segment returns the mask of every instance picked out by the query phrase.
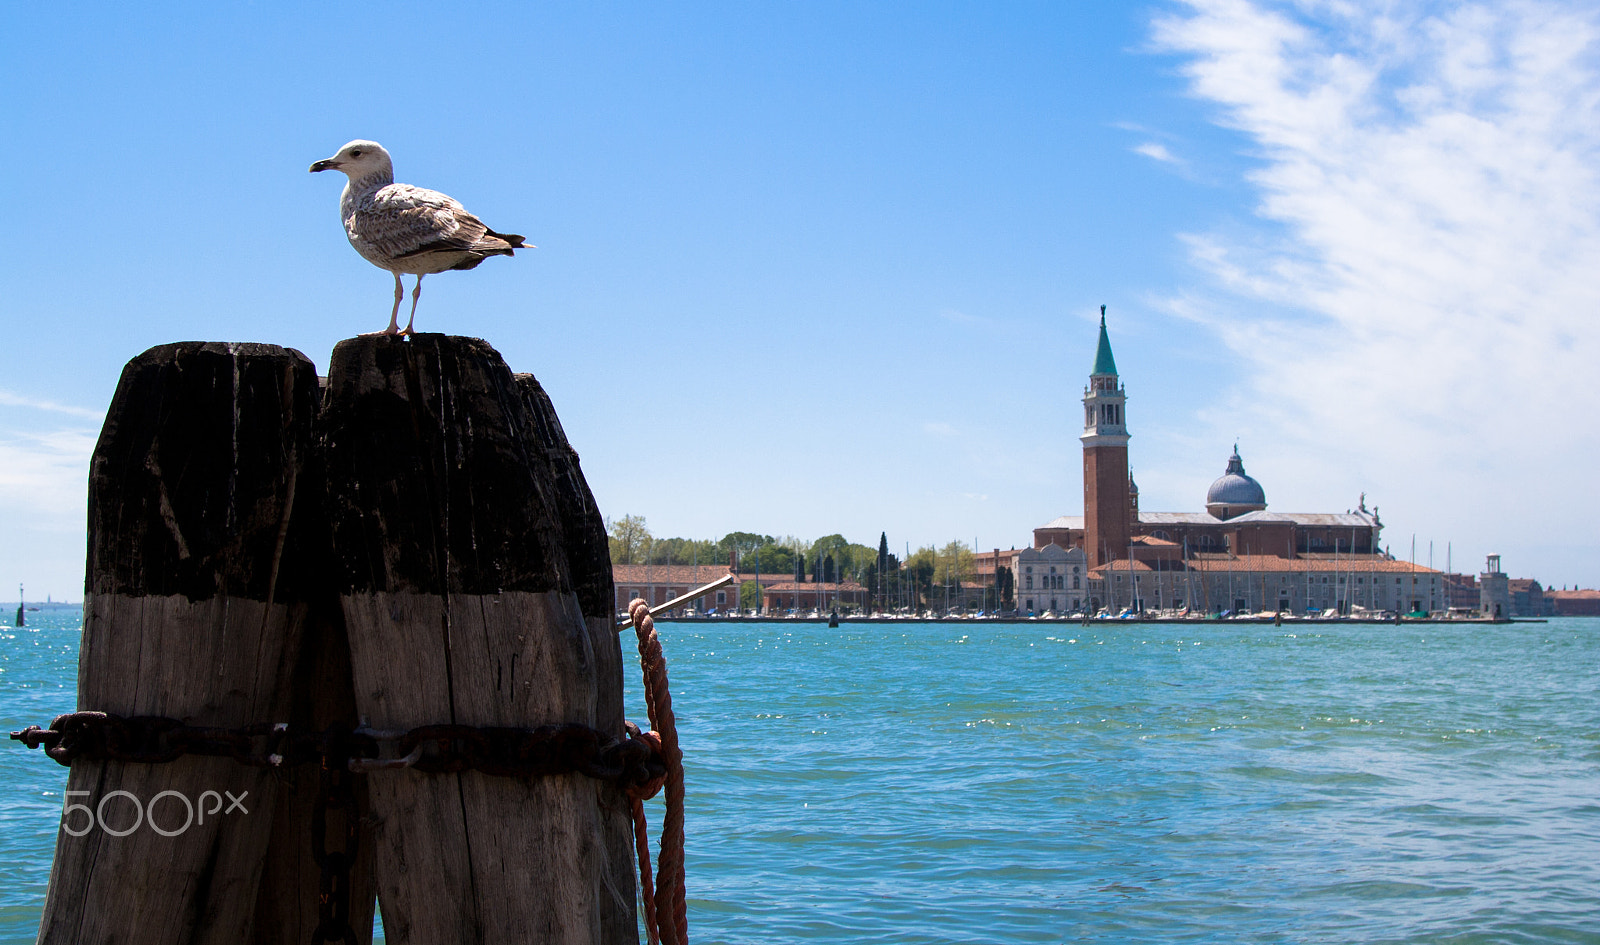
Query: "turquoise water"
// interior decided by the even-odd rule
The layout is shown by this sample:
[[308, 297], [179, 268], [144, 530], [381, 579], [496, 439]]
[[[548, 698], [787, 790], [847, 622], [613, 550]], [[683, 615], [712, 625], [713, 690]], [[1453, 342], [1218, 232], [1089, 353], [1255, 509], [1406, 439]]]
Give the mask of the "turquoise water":
[[[1569, 619], [1507, 626], [1239, 626], [975, 624], [662, 624], [688, 767], [689, 906], [694, 943], [990, 943], [1057, 942], [1600, 943], [1600, 620]], [[65, 769], [15, 746], [0, 751], [0, 942], [32, 941], [48, 873]], [[65, 625], [0, 632], [0, 711], [11, 729], [72, 708], [78, 631]]]

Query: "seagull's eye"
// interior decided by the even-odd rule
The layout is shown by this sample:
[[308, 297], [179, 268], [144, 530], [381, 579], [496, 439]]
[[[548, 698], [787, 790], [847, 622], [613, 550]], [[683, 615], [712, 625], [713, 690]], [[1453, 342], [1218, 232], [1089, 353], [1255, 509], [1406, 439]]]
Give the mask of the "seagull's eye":
[[360, 149], [356, 149], [351, 152], [351, 156], [354, 157], [359, 158], [363, 153]]

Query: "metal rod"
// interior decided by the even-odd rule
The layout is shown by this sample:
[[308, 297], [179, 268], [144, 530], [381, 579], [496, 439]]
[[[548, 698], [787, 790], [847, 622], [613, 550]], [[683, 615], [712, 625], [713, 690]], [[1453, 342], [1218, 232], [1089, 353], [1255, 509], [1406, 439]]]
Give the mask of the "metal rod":
[[[648, 614], [651, 616], [697, 599], [714, 590], [733, 584], [737, 578], [732, 572], [717, 580], [650, 609]], [[631, 615], [626, 619], [618, 623], [618, 632], [634, 625]]]

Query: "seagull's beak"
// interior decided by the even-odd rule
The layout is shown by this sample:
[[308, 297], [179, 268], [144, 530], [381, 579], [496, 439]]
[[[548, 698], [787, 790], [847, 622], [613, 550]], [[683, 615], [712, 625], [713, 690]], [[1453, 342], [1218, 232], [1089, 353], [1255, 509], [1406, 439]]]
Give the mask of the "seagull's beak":
[[341, 166], [338, 161], [334, 159], [326, 159], [313, 163], [308, 170], [311, 172], [318, 172], [331, 169], [337, 169]]

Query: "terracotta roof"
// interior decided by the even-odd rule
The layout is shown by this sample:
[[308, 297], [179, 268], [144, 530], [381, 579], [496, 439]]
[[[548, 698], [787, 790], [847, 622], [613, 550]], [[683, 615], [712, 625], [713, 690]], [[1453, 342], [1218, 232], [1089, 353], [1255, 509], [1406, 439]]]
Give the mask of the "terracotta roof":
[[[1166, 563], [1175, 566], [1161, 569], [1170, 571], [1186, 569], [1200, 572], [1279, 573], [1334, 572], [1360, 574], [1366, 573], [1440, 575], [1444, 573], [1423, 566], [1377, 556], [1343, 556], [1336, 560], [1329, 558], [1286, 558], [1268, 555], [1239, 555], [1234, 557], [1213, 554], [1191, 556], [1187, 562], [1178, 561]], [[1091, 570], [1090, 574], [1098, 577], [1117, 572], [1127, 573], [1130, 569], [1126, 559], [1112, 562]], [[1137, 572], [1150, 572], [1156, 570], [1143, 562], [1135, 561], [1131, 570]]]
[[1545, 590], [1545, 596], [1553, 599], [1570, 601], [1583, 600], [1600, 600], [1600, 590], [1590, 589], [1575, 589], [1573, 590]]
[[673, 565], [613, 564], [613, 581], [619, 585], [659, 585], [666, 584], [696, 586], [712, 582], [728, 573], [727, 565]]
[[1109, 574], [1125, 574], [1133, 572], [1155, 572], [1154, 568], [1142, 561], [1125, 559], [1120, 559], [1090, 570], [1089, 575], [1103, 577]]

